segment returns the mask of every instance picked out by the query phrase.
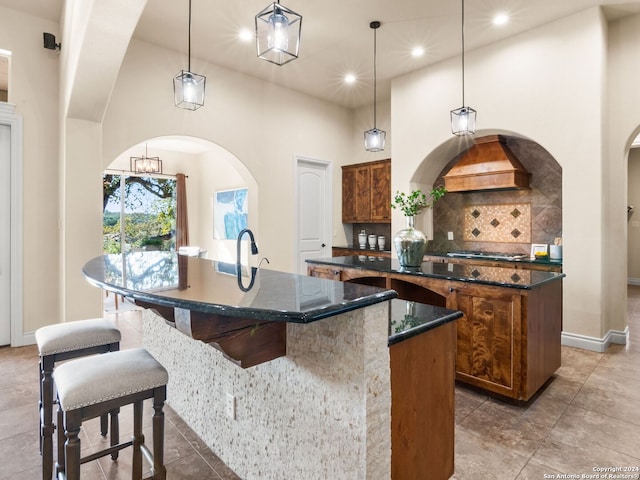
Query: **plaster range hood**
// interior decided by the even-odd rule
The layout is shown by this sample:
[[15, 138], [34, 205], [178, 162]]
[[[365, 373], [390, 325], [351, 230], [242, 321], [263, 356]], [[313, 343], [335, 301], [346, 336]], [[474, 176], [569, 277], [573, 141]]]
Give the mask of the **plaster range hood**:
[[476, 139], [473, 146], [467, 150], [456, 164], [444, 175], [445, 187], [448, 192], [462, 192], [513, 189], [529, 189], [530, 174], [516, 157], [506, 144], [506, 138], [500, 135], [492, 135]]

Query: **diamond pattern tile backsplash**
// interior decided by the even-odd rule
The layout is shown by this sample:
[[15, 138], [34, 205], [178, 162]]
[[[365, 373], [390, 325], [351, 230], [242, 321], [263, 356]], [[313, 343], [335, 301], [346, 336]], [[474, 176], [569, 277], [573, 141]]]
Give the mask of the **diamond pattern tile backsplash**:
[[519, 204], [475, 205], [464, 207], [463, 228], [463, 240], [469, 242], [490, 242], [513, 243], [531, 243], [531, 206], [528, 202]]

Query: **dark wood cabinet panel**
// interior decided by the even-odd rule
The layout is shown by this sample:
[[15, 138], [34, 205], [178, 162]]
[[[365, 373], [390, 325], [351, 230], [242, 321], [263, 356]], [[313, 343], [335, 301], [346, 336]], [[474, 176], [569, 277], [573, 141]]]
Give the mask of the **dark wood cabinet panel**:
[[391, 175], [390, 162], [386, 163], [374, 164], [370, 166], [371, 189], [371, 195], [370, 204], [371, 208], [370, 217], [372, 221], [390, 221], [391, 209], [390, 205], [391, 199]]
[[333, 267], [323, 266], [319, 266], [316, 265], [312, 266], [307, 266], [307, 275], [313, 277], [322, 278], [339, 281], [341, 280], [341, 271]]
[[356, 169], [343, 167], [342, 176], [342, 212], [343, 222], [347, 223], [356, 221]]
[[380, 161], [344, 166], [342, 168], [342, 223], [390, 223], [391, 179], [391, 166], [390, 159]]
[[520, 295], [499, 294], [490, 295], [485, 292], [479, 295], [471, 289], [455, 289], [450, 296], [449, 305], [455, 305], [454, 309], [462, 311], [465, 315], [458, 323], [457, 342], [456, 369], [459, 376], [470, 377], [475, 385], [480, 386], [487, 384], [497, 389], [505, 389], [502, 393], [512, 396], [514, 389], [514, 380], [520, 376], [520, 363], [512, 361], [520, 349]]

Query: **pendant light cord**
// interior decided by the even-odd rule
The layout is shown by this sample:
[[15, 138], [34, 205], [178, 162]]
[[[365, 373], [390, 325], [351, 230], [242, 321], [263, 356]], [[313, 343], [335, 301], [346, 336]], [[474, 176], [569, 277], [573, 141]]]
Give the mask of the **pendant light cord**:
[[374, 128], [377, 128], [377, 104], [376, 106], [377, 100], [377, 70], [376, 66], [377, 62], [377, 29], [374, 29]]
[[373, 70], [374, 74], [374, 93], [373, 97], [374, 101], [374, 128], [377, 128], [377, 75], [377, 30], [381, 25], [379, 21], [375, 21], [370, 23], [370, 27], [374, 30], [374, 66]]
[[464, 4], [464, 0], [461, 0], [462, 10], [461, 20], [462, 22], [461, 32], [462, 44], [462, 57], [461, 55], [462, 61], [462, 107], [465, 108], [465, 87], [464, 89], [465, 83], [465, 53], [464, 30], [464, 23], [465, 17]]
[[188, 71], [191, 72], [190, 64], [191, 56], [191, 16], [192, 18], [191, 11], [191, 0], [189, 0], [189, 5], [188, 26]]

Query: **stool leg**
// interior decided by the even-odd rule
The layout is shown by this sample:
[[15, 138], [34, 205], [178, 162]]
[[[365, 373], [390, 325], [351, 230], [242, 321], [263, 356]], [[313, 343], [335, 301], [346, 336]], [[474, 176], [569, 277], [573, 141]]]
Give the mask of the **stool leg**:
[[163, 408], [166, 397], [166, 386], [154, 389], [154, 399], [153, 403], [154, 413], [152, 418], [153, 434], [153, 457], [154, 463], [153, 467], [154, 471], [153, 480], [166, 480], [166, 469], [164, 465], [164, 415]]
[[101, 436], [106, 437], [108, 432], [108, 416], [109, 415], [105, 414], [100, 416], [100, 430]]
[[52, 358], [46, 356], [41, 358], [40, 365], [40, 372], [41, 376], [40, 389], [40, 445], [42, 457], [42, 476], [43, 480], [51, 480], [53, 465], [53, 435], [54, 431], [53, 416], [53, 380], [52, 376], [54, 363]]
[[65, 444], [66, 438], [64, 432], [64, 418], [63, 411], [60, 405], [58, 403], [57, 418], [57, 460], [55, 466], [55, 478], [58, 478], [58, 474], [65, 471]]
[[132, 439], [133, 445], [132, 474], [132, 480], [140, 480], [142, 477], [142, 459], [141, 444], [144, 443], [144, 438], [142, 431], [143, 401], [138, 401], [133, 404], [134, 417], [133, 418], [133, 435]]
[[[118, 414], [119, 416], [120, 408], [112, 410], [109, 414], [111, 421], [111, 446], [116, 446], [119, 442], [119, 419]], [[115, 451], [111, 456], [112, 460], [117, 460], [119, 455], [119, 451]]]
[[65, 469], [66, 480], [80, 480], [81, 450], [79, 435], [82, 422], [81, 413], [76, 410], [69, 412], [64, 412], [64, 426], [66, 439], [64, 451], [65, 457]]

